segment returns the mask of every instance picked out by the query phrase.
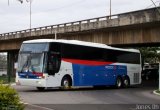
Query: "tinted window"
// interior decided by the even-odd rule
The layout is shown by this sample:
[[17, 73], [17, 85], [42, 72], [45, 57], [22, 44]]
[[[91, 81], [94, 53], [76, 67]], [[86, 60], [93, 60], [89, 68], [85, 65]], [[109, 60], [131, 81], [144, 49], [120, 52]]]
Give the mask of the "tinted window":
[[72, 58], [86, 60], [103, 60], [103, 49], [98, 48], [94, 48], [85, 46], [71, 45], [64, 44], [62, 47], [62, 54], [63, 52], [62, 56], [63, 55], [62, 57], [67, 58]]
[[121, 52], [121, 54], [117, 55], [117, 62], [127, 63], [140, 64], [140, 54], [136, 53], [126, 52]]
[[112, 62], [123, 63], [127, 63], [140, 64], [140, 54], [138, 53], [129, 52], [116, 50], [107, 49], [91, 47], [78, 45], [64, 44], [62, 44], [62, 57], [65, 58], [79, 59], [83, 60], [87, 60], [102, 61]]

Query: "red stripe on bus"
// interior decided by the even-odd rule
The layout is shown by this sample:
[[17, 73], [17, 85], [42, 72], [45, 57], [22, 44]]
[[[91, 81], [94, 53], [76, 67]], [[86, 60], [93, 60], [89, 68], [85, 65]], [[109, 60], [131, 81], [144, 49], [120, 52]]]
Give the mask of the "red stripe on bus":
[[43, 73], [37, 72], [33, 72], [31, 73], [37, 76], [43, 76]]
[[114, 62], [108, 62], [100, 61], [96, 61], [84, 60], [74, 59], [70, 59], [62, 58], [62, 60], [68, 62], [76, 64], [89, 65], [95, 66], [104, 65], [112, 64]]

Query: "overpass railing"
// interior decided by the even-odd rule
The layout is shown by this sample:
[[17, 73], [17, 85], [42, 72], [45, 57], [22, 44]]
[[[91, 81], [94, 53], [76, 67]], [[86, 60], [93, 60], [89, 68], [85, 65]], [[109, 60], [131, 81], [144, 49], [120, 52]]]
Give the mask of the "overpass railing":
[[[114, 15], [110, 16], [106, 16], [95, 18], [78, 21], [66, 23], [54, 25], [47, 26], [35, 28], [29, 29], [13, 32], [6, 33], [0, 34], [0, 40], [8, 40], [12, 39], [29, 37], [34, 36], [40, 36], [51, 35], [57, 33], [67, 33], [83, 31], [98, 29], [105, 28], [123, 26], [128, 25], [139, 24], [143, 23], [160, 21], [160, 16], [158, 12], [157, 8], [152, 8], [150, 9], [148, 9], [131, 12], [119, 14]], [[159, 10], [160, 8], [160, 7], [158, 7]]]

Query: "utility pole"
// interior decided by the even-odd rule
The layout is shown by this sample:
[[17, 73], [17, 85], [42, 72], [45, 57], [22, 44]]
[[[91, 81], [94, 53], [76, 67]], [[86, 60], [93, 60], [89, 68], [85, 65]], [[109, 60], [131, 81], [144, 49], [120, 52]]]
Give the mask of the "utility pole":
[[111, 11], [112, 6], [111, 5], [112, 5], [111, 0], [110, 0], [110, 18], [111, 20], [112, 11], [111, 13], [112, 9]]
[[30, 24], [29, 29], [30, 27], [30, 35], [31, 37], [31, 33], [32, 23], [32, 0], [29, 0], [30, 4]]
[[[32, 22], [32, 0], [27, 0], [25, 1], [30, 3], [29, 6], [30, 4], [29, 8], [30, 6], [29, 11], [30, 15], [29, 13], [30, 18], [29, 16], [30, 21], [29, 19], [30, 24], [29, 22], [30, 36], [31, 34]], [[23, 0], [16, 0], [19, 1], [21, 3], [23, 3]], [[9, 0], [8, 1], [9, 3]]]
[[32, 27], [32, 0], [29, 0], [30, 4], [30, 31]]

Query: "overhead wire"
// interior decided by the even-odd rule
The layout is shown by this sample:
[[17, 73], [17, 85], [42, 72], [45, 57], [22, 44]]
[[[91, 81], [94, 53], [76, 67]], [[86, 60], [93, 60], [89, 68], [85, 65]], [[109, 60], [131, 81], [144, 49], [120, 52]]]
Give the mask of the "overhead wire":
[[157, 10], [160, 15], [160, 11], [153, 0], [151, 0], [151, 1]]
[[55, 11], [60, 9], [69, 8], [72, 6], [76, 6], [79, 5], [79, 4], [84, 2], [85, 1], [87, 0], [79, 0], [79, 1], [71, 3], [70, 4], [59, 7], [45, 10], [41, 10], [41, 12], [46, 12]]
[[[81, 3], [83, 3], [87, 0], [78, 0], [80, 1], [73, 2], [69, 4], [55, 8], [50, 9], [46, 10], [42, 10], [39, 12], [48, 12], [55, 11], [61, 9], [70, 8], [72, 6], [76, 6], [80, 4]], [[20, 1], [22, 4], [23, 2], [23, 0], [17, 0]], [[38, 12], [34, 12], [33, 15], [37, 13], [40, 13]], [[24, 16], [20, 16], [23, 17], [28, 16], [26, 15], [22, 15]], [[8, 5], [10, 5], [10, 4], [9, 0], [8, 1]]]
[[[146, 9], [151, 7], [155, 5], [152, 3], [152, 4], [146, 7]], [[154, 2], [155, 4], [160, 3], [160, 0], [158, 0]]]

